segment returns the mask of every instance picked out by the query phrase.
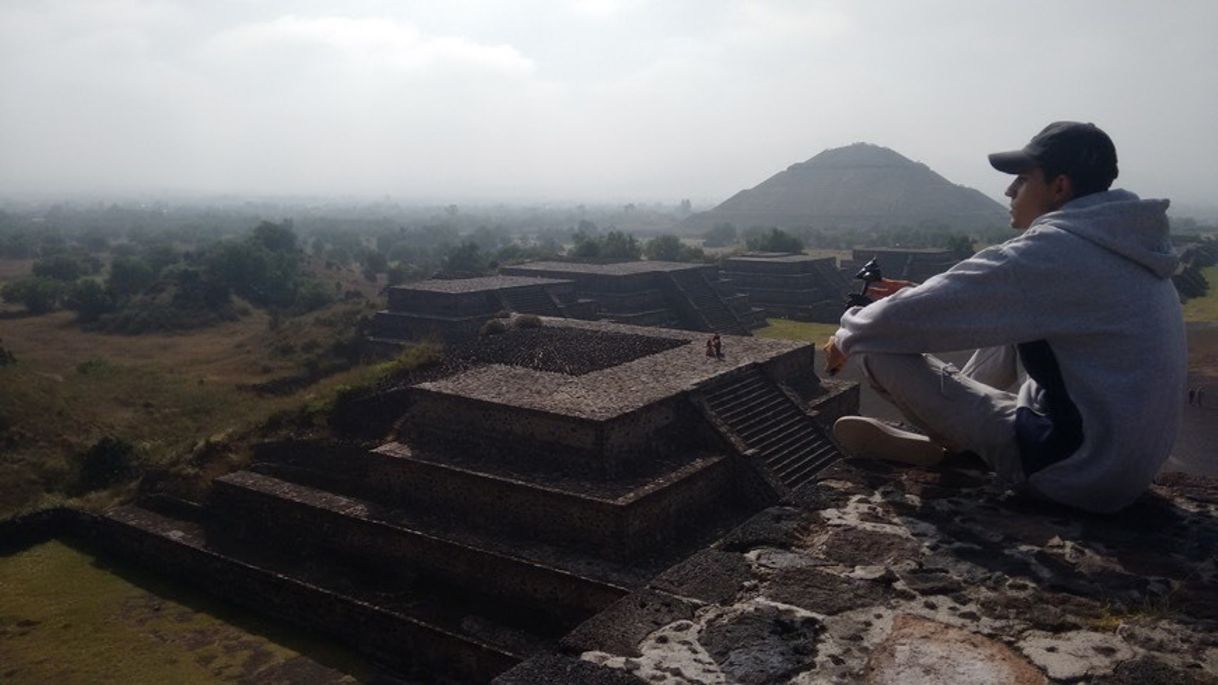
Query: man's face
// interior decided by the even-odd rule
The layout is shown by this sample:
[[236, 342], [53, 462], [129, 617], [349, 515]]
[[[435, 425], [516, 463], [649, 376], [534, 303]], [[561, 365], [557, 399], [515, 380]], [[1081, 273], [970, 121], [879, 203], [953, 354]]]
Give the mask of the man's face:
[[1006, 190], [1005, 195], [1011, 199], [1010, 207], [1011, 227], [1017, 230], [1023, 230], [1029, 227], [1036, 218], [1059, 207], [1058, 198], [1050, 184], [1046, 182], [1042, 168], [1035, 168], [1018, 174]]

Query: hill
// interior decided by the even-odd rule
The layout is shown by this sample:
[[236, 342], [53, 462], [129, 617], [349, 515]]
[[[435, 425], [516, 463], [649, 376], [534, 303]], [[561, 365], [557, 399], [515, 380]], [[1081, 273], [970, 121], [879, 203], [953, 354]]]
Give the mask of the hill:
[[688, 231], [704, 231], [725, 221], [741, 228], [757, 226], [788, 228], [848, 229], [894, 226], [943, 226], [954, 229], [973, 230], [1004, 227], [1008, 221], [1005, 208], [977, 190], [952, 183], [922, 163], [915, 162], [890, 149], [866, 143], [857, 143], [844, 147], [826, 150], [804, 162], [795, 164], [769, 178], [753, 188], [741, 191], [711, 210], [691, 216], [682, 225]]

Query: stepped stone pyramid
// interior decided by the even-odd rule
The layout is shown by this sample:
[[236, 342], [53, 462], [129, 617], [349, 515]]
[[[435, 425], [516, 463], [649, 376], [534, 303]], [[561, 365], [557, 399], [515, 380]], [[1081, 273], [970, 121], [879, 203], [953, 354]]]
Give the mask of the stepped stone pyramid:
[[740, 191], [713, 209], [688, 217], [682, 225], [692, 231], [704, 231], [725, 221], [741, 228], [764, 226], [795, 229], [807, 227], [848, 229], [898, 225], [941, 224], [960, 230], [1007, 225], [1007, 216], [1003, 206], [976, 190], [951, 183], [925, 165], [911, 160], [890, 149], [866, 143], [856, 143], [848, 146], [826, 150], [804, 162], [792, 165], [752, 188]]
[[750, 305], [748, 296], [731, 290], [713, 265], [648, 260], [601, 264], [549, 261], [533, 262], [501, 268], [502, 275], [452, 280], [435, 279], [389, 288], [389, 307], [375, 315], [371, 340], [378, 345], [399, 346], [405, 342], [433, 337], [452, 341], [472, 337], [487, 320], [505, 312], [604, 320], [617, 323], [678, 328], [696, 331], [749, 335], [751, 330], [765, 325], [764, 312]]
[[723, 276], [731, 288], [748, 296], [751, 302], [770, 316], [837, 324], [845, 308], [846, 294], [851, 285], [832, 257], [816, 257], [801, 254], [753, 252], [727, 259], [723, 265]]
[[846, 274], [854, 274], [869, 261], [875, 259], [880, 265], [884, 276], [890, 278], [922, 282], [935, 275], [947, 271], [961, 260], [949, 250], [937, 249], [889, 248], [880, 247], [872, 248], [861, 247], [852, 249], [852, 259], [841, 261], [841, 271]]
[[840, 415], [857, 411], [857, 385], [820, 383], [815, 377], [810, 344], [724, 335], [722, 359], [705, 355], [703, 333], [541, 316], [542, 327], [516, 329], [448, 349], [452, 367], [370, 400], [382, 414], [389, 403], [401, 416], [392, 440], [372, 449], [350, 444], [291, 442], [262, 445], [251, 468], [216, 479], [208, 501], [198, 505], [156, 499], [111, 511], [96, 522], [93, 535], [150, 567], [194, 582], [224, 598], [336, 636], [402, 673], [434, 681], [485, 682], [528, 657], [556, 648], [560, 638], [584, 620], [641, 587], [666, 568], [709, 544], [760, 508], [782, 500], [840, 457], [824, 428]]

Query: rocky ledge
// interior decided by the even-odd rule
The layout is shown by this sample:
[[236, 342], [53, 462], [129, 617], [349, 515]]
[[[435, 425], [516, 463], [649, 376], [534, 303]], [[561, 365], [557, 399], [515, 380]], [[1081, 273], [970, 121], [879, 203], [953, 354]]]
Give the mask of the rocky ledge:
[[830, 469], [786, 503], [763, 511], [716, 544], [657, 577], [648, 587], [619, 601], [565, 637], [560, 652], [541, 655], [502, 675], [496, 683], [579, 682], [602, 683], [1054, 683], [1153, 684], [1218, 683], [1218, 480], [1171, 474], [1128, 509], [1110, 516], [1090, 515], [1001, 490], [978, 463], [960, 460], [931, 471], [850, 459]]

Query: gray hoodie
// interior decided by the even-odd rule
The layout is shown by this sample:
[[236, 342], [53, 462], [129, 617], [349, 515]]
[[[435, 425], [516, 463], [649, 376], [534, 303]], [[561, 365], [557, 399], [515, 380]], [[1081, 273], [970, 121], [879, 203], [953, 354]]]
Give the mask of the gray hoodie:
[[1187, 366], [1185, 334], [1178, 296], [1170, 279], [1179, 262], [1168, 240], [1167, 200], [1142, 200], [1128, 191], [1113, 190], [1085, 196], [1042, 216], [1016, 238], [984, 250], [914, 288], [906, 289], [865, 308], [852, 308], [842, 318], [835, 340], [844, 353], [927, 353], [1017, 344], [1030, 377], [1019, 390], [1015, 431], [1029, 488], [1048, 498], [1088, 510], [1106, 512], [1123, 508], [1145, 490], [1172, 449], [1178, 427]]

